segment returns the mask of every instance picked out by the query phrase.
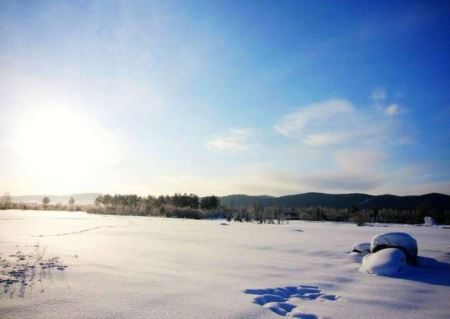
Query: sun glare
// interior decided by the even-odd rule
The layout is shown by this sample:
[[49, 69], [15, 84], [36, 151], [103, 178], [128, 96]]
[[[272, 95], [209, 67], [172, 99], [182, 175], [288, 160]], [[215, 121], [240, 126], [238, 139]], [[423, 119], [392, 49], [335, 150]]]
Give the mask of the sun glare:
[[32, 182], [44, 185], [54, 184], [58, 185], [57, 189], [65, 190], [75, 189], [81, 186], [86, 187], [91, 179], [98, 175], [104, 168], [118, 162], [118, 154], [113, 136], [88, 118], [67, 109], [55, 108], [47, 108], [34, 111], [23, 116], [22, 121], [17, 126], [14, 142], [18, 160], [23, 170]]

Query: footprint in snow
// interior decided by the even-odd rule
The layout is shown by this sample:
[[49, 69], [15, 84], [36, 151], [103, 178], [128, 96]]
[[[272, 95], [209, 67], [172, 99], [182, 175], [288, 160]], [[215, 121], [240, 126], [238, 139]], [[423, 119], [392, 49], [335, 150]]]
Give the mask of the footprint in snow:
[[243, 292], [247, 294], [256, 295], [253, 302], [264, 307], [281, 316], [306, 319], [316, 319], [320, 318], [316, 314], [303, 313], [299, 311], [298, 301], [315, 301], [322, 302], [339, 300], [339, 296], [324, 293], [316, 286], [299, 285], [301, 286], [292, 286], [276, 288], [258, 289], [248, 289]]

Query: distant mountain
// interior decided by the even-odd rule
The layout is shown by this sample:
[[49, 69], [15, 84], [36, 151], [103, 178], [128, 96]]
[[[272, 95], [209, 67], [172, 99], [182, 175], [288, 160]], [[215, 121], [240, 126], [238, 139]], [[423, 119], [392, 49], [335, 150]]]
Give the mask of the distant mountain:
[[232, 195], [224, 196], [220, 198], [221, 204], [224, 205], [232, 207], [238, 207], [244, 205], [250, 205], [256, 203], [258, 203], [264, 206], [273, 206], [275, 201], [278, 197], [274, 197], [265, 195], [257, 196], [253, 196], [241, 194], [235, 194], [237, 195]]
[[422, 206], [441, 210], [450, 209], [450, 196], [442, 194], [436, 193], [427, 194], [418, 196], [402, 196], [388, 195], [390, 194], [376, 196], [361, 205], [363, 207], [372, 208], [376, 207], [381, 208], [406, 209], [413, 209]]
[[95, 199], [101, 193], [79, 193], [81, 194], [61, 195], [38, 195], [16, 196], [12, 196], [12, 202], [29, 203], [41, 203], [43, 198], [46, 196], [50, 198], [50, 203], [60, 203], [64, 204], [68, 203], [69, 199], [72, 197], [74, 198], [76, 204], [90, 204], [94, 203]]
[[227, 206], [238, 207], [244, 205], [250, 205], [257, 203], [266, 206], [299, 207], [315, 207], [319, 206], [333, 208], [348, 208], [354, 205], [363, 208], [382, 208], [405, 209], [415, 209], [421, 205], [431, 208], [441, 210], [450, 209], [450, 196], [448, 195], [433, 193], [422, 195], [409, 196], [381, 195], [372, 195], [359, 193], [339, 194], [313, 193], [298, 194], [278, 197], [264, 196], [232, 195], [221, 197], [221, 203]]

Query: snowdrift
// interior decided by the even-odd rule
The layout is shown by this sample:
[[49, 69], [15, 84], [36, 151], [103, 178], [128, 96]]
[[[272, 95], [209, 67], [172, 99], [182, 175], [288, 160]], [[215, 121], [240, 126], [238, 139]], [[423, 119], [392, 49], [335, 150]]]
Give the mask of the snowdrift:
[[361, 270], [365, 271], [368, 273], [386, 276], [394, 275], [400, 272], [407, 266], [406, 257], [405, 253], [401, 249], [395, 248], [387, 248], [374, 253], [369, 254], [363, 257]]

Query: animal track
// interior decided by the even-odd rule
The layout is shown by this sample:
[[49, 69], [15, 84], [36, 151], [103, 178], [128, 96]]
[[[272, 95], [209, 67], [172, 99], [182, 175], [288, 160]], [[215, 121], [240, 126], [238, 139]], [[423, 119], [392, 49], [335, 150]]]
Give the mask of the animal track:
[[258, 289], [248, 289], [243, 292], [247, 294], [258, 295], [254, 298], [253, 302], [264, 307], [281, 316], [306, 319], [317, 319], [319, 318], [316, 314], [302, 313], [300, 310], [298, 305], [299, 301], [316, 301], [321, 302], [334, 301], [339, 299], [339, 296], [329, 294], [325, 294], [316, 286], [301, 285], [296, 287], [292, 286], [276, 288]]
[[32, 236], [35, 237], [45, 237], [60, 236], [64, 236], [78, 234], [86, 232], [103, 228], [115, 228], [119, 226], [107, 225], [109, 226], [101, 226], [90, 228], [84, 229], [77, 231], [64, 233], [48, 234], [44, 235], [44, 234]]

